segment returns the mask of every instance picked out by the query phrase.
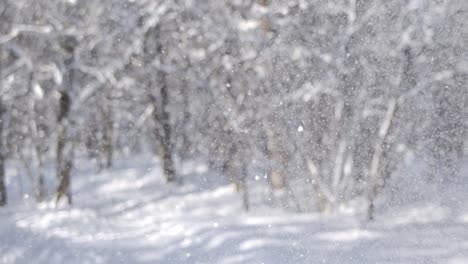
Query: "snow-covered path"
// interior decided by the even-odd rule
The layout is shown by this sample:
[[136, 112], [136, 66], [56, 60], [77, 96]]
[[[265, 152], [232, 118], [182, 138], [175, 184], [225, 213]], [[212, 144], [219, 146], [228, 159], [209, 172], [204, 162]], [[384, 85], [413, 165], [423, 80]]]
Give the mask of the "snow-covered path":
[[242, 211], [238, 196], [229, 185], [206, 172], [202, 166], [194, 167], [185, 179], [184, 185], [165, 185], [159, 177], [156, 169], [140, 164], [137, 169], [122, 168], [99, 174], [83, 174], [77, 176], [74, 183], [75, 203], [72, 208], [55, 209], [43, 204], [39, 209], [11, 206], [0, 210], [0, 263], [468, 263], [468, 212], [450, 210], [436, 206], [403, 209], [397, 214], [382, 218], [371, 224], [356, 220], [352, 217], [322, 217], [310, 214], [295, 215], [277, 212], [273, 213], [249, 214]]

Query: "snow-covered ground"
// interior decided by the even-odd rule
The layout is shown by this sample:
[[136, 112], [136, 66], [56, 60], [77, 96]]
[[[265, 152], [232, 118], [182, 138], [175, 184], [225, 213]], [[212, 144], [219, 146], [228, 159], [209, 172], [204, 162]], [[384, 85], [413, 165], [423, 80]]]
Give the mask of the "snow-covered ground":
[[[28, 205], [13, 199], [12, 204], [0, 210], [0, 263], [226, 263], [452, 263], [468, 263], [468, 208], [465, 204], [468, 190], [458, 184], [450, 189], [448, 195], [442, 195], [436, 191], [431, 195], [452, 198], [453, 203], [446, 202], [446, 198], [425, 202], [391, 205], [396, 207], [378, 215], [376, 221], [369, 223], [355, 216], [345, 215], [322, 216], [315, 214], [293, 214], [289, 212], [269, 211], [247, 213], [242, 210], [240, 197], [226, 180], [210, 172], [201, 164], [192, 164], [186, 168], [183, 184], [164, 184], [156, 163], [137, 159], [123, 162], [113, 170], [96, 174], [85, 166], [79, 168], [73, 182], [74, 204], [71, 208], [61, 207], [57, 209], [48, 204]], [[10, 177], [9, 184], [14, 186], [15, 180]]]

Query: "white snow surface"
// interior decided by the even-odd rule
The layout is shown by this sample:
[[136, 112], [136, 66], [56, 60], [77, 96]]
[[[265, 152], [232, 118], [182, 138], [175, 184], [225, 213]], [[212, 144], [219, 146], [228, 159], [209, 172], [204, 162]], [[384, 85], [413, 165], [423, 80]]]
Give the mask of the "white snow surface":
[[[221, 263], [409, 263], [468, 263], [468, 206], [464, 205], [468, 196], [463, 186], [455, 186], [448, 192], [451, 198], [458, 197], [454, 206], [443, 202], [421, 202], [404, 205], [400, 204], [389, 213], [380, 213], [374, 222], [363, 221], [360, 216], [339, 214], [327, 215], [311, 214], [298, 214], [276, 210], [246, 213], [242, 208], [240, 197], [222, 176], [210, 171], [200, 163], [187, 164], [184, 169], [183, 184], [166, 184], [162, 179], [157, 162], [137, 158], [123, 161], [112, 170], [96, 174], [86, 166], [78, 169], [73, 181], [74, 205], [55, 208], [52, 203], [28, 204], [23, 201], [12, 201], [10, 205], [0, 209], [0, 263]], [[10, 186], [16, 181], [10, 177], [8, 181]]]

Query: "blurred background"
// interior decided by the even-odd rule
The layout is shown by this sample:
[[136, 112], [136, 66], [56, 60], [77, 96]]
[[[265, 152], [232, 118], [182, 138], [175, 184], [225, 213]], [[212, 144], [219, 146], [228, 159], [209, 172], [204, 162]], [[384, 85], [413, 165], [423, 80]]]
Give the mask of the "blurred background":
[[209, 1], [178, 0], [0, 0], [0, 263], [292, 263], [468, 263], [468, 0], [229, 0]]
[[[143, 154], [150, 158], [157, 157], [165, 181], [184, 185], [182, 164], [188, 161], [204, 162], [208, 169], [229, 180], [242, 195], [243, 207], [248, 210], [260, 206], [275, 207], [298, 212], [334, 211], [344, 205], [353, 207], [356, 200], [368, 219], [373, 219], [378, 204], [387, 204], [398, 190], [426, 183], [468, 185], [468, 177], [460, 171], [467, 149], [468, 103], [468, 2], [462, 0], [448, 1], [399, 0], [385, 1], [262, 0], [204, 1], [182, 0], [161, 1], [129, 0], [0, 0], [0, 7], [0, 195], [0, 205], [8, 203], [7, 193], [27, 195], [38, 201], [73, 201], [73, 173], [82, 166], [76, 160], [87, 161], [97, 172], [116, 166], [115, 160]], [[8, 190], [7, 185], [17, 186], [21, 182], [21, 189]], [[8, 174], [10, 163], [16, 173]]]

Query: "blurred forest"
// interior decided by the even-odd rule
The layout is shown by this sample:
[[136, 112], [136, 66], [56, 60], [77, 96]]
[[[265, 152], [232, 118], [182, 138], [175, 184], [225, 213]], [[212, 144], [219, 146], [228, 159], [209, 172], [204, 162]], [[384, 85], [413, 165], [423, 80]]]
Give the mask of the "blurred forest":
[[[99, 171], [111, 167], [116, 157], [149, 152], [158, 157], [167, 182], [183, 183], [179, 176], [183, 161], [200, 160], [229, 177], [242, 194], [244, 207], [250, 209], [251, 185], [255, 170], [265, 177], [261, 187], [268, 190], [271, 207], [287, 207], [297, 211], [328, 211], [356, 198], [367, 200], [367, 215], [370, 220], [375, 215], [376, 200], [394, 175], [403, 173], [408, 166], [408, 157], [418, 157], [431, 166], [432, 181], [456, 182], [460, 179], [459, 166], [466, 152], [468, 119], [468, 1], [382, 0], [289, 0], [285, 1], [251, 0], [214, 1], [169, 0], [0, 0], [0, 206], [8, 202], [5, 180], [5, 164], [11, 160], [20, 161], [31, 187], [31, 194], [39, 201], [47, 199], [72, 201], [73, 174], [77, 159], [95, 160]], [[44, 181], [48, 176], [55, 179], [54, 189], [49, 191]], [[50, 176], [44, 166], [49, 163], [54, 163], [54, 175]]]

